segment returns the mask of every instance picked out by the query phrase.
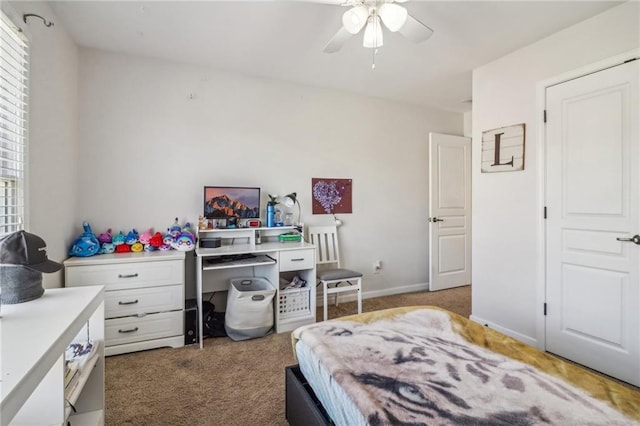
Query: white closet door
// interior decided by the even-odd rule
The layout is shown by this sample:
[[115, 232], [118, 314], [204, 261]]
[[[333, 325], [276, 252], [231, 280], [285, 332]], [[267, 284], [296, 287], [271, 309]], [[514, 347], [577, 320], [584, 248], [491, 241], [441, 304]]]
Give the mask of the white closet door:
[[640, 233], [639, 199], [640, 189], [638, 168], [640, 164], [638, 120], [639, 61], [634, 61], [547, 88], [546, 186], [547, 190], [547, 299], [546, 340], [547, 350], [633, 384], [640, 385], [640, 293], [639, 288], [640, 246], [630, 241], [618, 241]]

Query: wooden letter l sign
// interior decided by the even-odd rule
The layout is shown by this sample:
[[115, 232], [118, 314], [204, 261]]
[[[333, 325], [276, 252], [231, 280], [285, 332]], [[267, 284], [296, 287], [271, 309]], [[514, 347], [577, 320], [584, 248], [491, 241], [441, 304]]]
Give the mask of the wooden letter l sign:
[[525, 123], [482, 132], [482, 139], [481, 172], [517, 171], [524, 169]]

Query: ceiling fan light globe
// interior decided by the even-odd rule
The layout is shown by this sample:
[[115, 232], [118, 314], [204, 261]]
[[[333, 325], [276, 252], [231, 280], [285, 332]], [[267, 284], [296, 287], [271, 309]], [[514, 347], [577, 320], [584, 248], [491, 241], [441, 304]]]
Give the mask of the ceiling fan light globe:
[[356, 34], [364, 27], [367, 22], [369, 12], [368, 8], [364, 5], [360, 5], [352, 8], [346, 11], [343, 15], [343, 26], [348, 32], [352, 34]]
[[395, 32], [399, 30], [406, 23], [408, 16], [407, 10], [403, 7], [396, 4], [390, 3], [384, 3], [379, 9], [379, 15], [385, 25], [391, 32]]
[[383, 36], [381, 24], [379, 16], [378, 15], [369, 17], [365, 30], [363, 40], [363, 47], [368, 48], [377, 48], [383, 46]]

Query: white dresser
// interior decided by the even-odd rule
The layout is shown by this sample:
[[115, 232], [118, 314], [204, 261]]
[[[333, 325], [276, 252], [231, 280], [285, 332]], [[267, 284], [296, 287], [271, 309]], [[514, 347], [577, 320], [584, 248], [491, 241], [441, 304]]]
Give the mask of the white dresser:
[[88, 257], [73, 257], [65, 260], [65, 287], [100, 285], [105, 286], [105, 356], [166, 346], [177, 347], [184, 346], [184, 295], [185, 273], [185, 253], [179, 251], [107, 254]]

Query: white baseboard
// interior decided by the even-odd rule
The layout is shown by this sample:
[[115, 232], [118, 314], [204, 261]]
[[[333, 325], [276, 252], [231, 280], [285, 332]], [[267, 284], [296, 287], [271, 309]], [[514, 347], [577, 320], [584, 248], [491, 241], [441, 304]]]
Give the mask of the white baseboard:
[[405, 285], [407, 286], [394, 287], [378, 290], [363, 291], [363, 299], [378, 297], [407, 293], [423, 291], [428, 291], [428, 283], [417, 283], [419, 284]]
[[[428, 283], [421, 283], [409, 285], [389, 288], [378, 290], [363, 291], [362, 298], [366, 299], [385, 296], [422, 291], [428, 291]], [[356, 301], [357, 299], [355, 292], [351, 292], [340, 296], [340, 302]], [[317, 292], [317, 306], [323, 306], [323, 296], [321, 287], [318, 287]], [[331, 295], [329, 304], [333, 298]]]
[[526, 344], [537, 348], [537, 339], [533, 338], [506, 328], [494, 323], [485, 320], [474, 315], [470, 315], [470, 320], [480, 324], [488, 327], [508, 336], [509, 336]]

